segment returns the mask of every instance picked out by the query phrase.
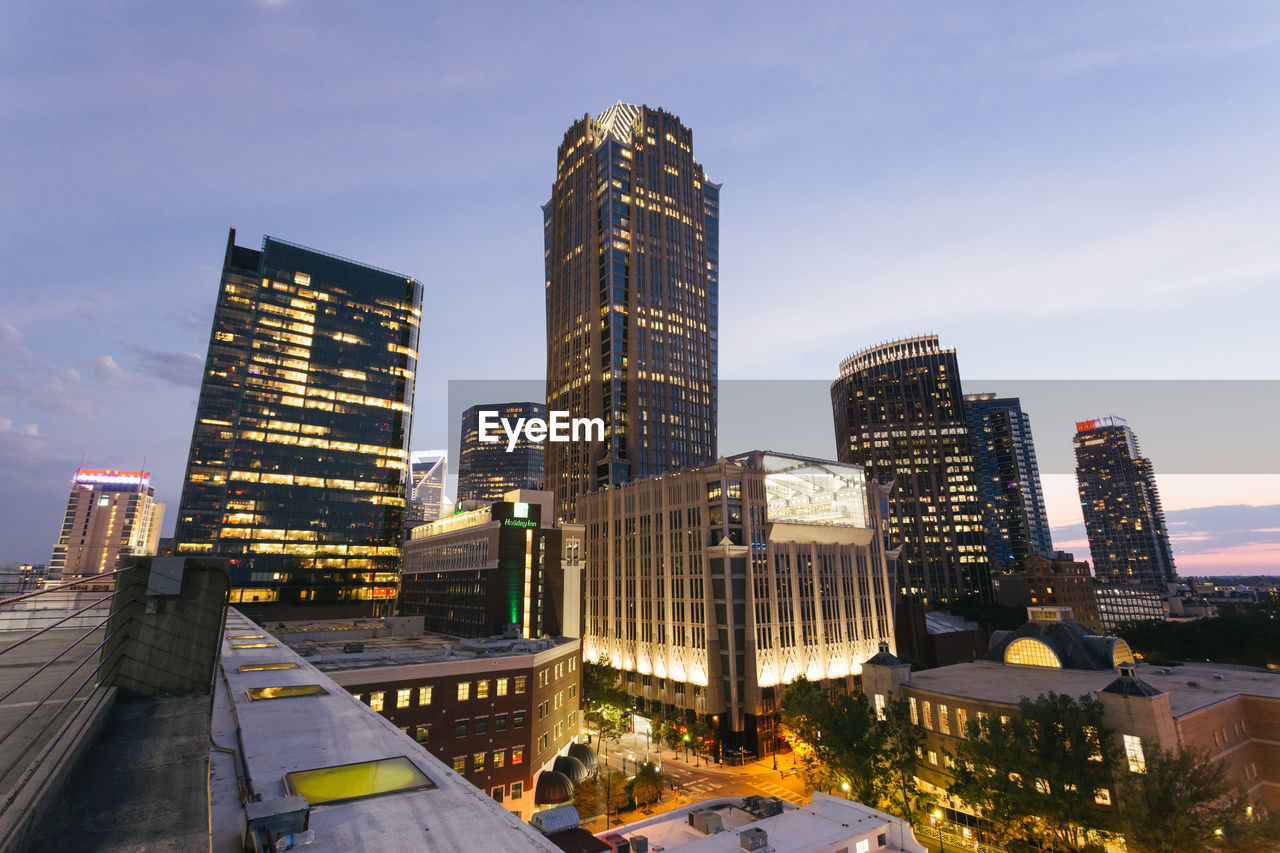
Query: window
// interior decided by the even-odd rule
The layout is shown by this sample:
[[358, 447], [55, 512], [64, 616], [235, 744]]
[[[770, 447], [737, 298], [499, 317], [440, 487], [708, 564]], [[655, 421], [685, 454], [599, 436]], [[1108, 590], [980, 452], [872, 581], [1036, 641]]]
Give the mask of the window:
[[464, 701], [470, 699], [470, 682], [459, 682], [457, 686], [457, 701]]
[[538, 687], [542, 688], [546, 686], [548, 679], [548, 671], [545, 669], [538, 672]]
[[512, 717], [512, 728], [519, 728], [524, 727], [525, 723], [526, 712], [523, 710], [513, 712]]
[[909, 697], [911, 723], [914, 725], [919, 725], [919, 721], [917, 701], [915, 697]]
[[576, 698], [577, 692], [577, 686], [570, 684], [568, 691], [569, 698], [572, 699]]
[[855, 853], [869, 853], [870, 847], [870, 841], [863, 839], [856, 842]]
[[491, 795], [494, 800], [499, 803], [503, 802], [504, 796], [504, 786], [499, 786], [491, 789]]
[[479, 717], [474, 719], [474, 734], [483, 734], [487, 732], [488, 726], [488, 717]]
[[1125, 734], [1123, 738], [1127, 762], [1129, 771], [1133, 773], [1145, 773], [1146, 769], [1144, 752], [1140, 738], [1133, 735]]
[[418, 706], [427, 706], [431, 704], [432, 700], [432, 687], [428, 686], [420, 687], [418, 691]]
[[495, 726], [494, 725], [495, 731], [505, 731], [507, 727], [507, 714], [499, 714], [494, 716]]
[[[523, 782], [513, 782], [511, 785], [511, 797], [514, 799], [520, 799], [523, 795]], [[514, 759], [512, 763], [518, 763]]]
[[548, 734], [544, 733], [538, 739], [538, 750], [539, 754], [545, 750], [546, 750], [548, 743]]
[[1095, 791], [1095, 802], [1100, 805], [1111, 805], [1111, 798], [1109, 789], [1104, 788], [1100, 788]]
[[384, 692], [380, 691], [370, 693], [370, 706], [373, 710], [381, 712], [384, 707]]
[[932, 710], [932, 706], [930, 701], [923, 701], [923, 724], [926, 729], [933, 729]]
[[421, 724], [417, 726], [415, 733], [415, 739], [420, 743], [425, 743], [429, 740], [430, 732], [430, 726], [427, 724]]
[[495, 680], [495, 695], [500, 697], [508, 695], [508, 687], [509, 679], [505, 678]]
[[957, 723], [957, 735], [962, 738], [967, 738], [967, 711], [963, 708], [955, 708]]
[[948, 709], [946, 705], [940, 704], [938, 708], [940, 729], [943, 734], [951, 734], [950, 721], [948, 713]]
[[484, 680], [477, 682], [476, 698], [481, 699], [489, 698], [489, 680]]
[[1007, 647], [1004, 657], [1005, 664], [1023, 665], [1062, 669], [1062, 664], [1055, 650], [1042, 640], [1030, 637], [1024, 637], [1016, 640]]
[[455, 737], [465, 737], [468, 733], [468, 720], [465, 719], [455, 720]]
[[882, 833], [877, 836], [877, 844], [879, 847], [883, 847], [887, 845], [887, 834]]
[[1010, 717], [1006, 715], [1001, 715], [1000, 719], [1002, 726], [1007, 726], [1010, 722]]
[[[512, 748], [512, 758], [511, 763], [514, 765], [522, 765], [524, 762], [524, 746], [516, 746]], [[513, 789], [513, 797], [518, 796]]]
[[937, 765], [938, 763], [938, 757], [935, 751], [930, 750], [928, 753], [928, 760], [930, 764]]
[[358, 702], [363, 702], [363, 694], [356, 693], [358, 694], [353, 694], [353, 698]]
[[492, 755], [492, 767], [496, 769], [505, 766], [505, 749], [495, 750]]
[[516, 676], [514, 679], [514, 694], [522, 694], [526, 692], [526, 688], [527, 676]]
[[466, 755], [454, 756], [452, 762], [452, 767], [455, 772], [461, 773], [465, 773], [466, 767]]
[[411, 699], [411, 688], [397, 689], [396, 708], [405, 708], [409, 707]]
[[874, 703], [877, 719], [881, 720], [885, 719], [885, 708], [886, 706], [885, 695], [878, 693], [874, 695]]
[[485, 768], [487, 752], [477, 752], [473, 754], [473, 771], [483, 771]]

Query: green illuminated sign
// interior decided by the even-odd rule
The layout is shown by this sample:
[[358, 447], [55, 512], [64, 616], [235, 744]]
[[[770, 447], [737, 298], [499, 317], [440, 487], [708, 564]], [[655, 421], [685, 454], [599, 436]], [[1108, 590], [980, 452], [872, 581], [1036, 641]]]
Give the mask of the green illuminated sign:
[[529, 512], [529, 504], [526, 502], [515, 502], [513, 505], [513, 516], [516, 518], [528, 518]]
[[537, 527], [537, 523], [531, 520], [515, 518], [509, 518], [507, 519], [503, 519], [503, 525], [524, 528], [532, 528]]

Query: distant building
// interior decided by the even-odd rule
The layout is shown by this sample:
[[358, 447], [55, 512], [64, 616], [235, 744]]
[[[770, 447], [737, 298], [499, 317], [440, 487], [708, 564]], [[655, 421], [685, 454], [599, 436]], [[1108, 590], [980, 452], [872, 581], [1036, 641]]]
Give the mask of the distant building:
[[544, 215], [547, 409], [604, 421], [604, 441], [551, 443], [547, 446], [546, 489], [555, 493], [556, 516], [576, 522], [575, 500], [587, 491], [710, 463], [716, 458], [718, 333], [719, 185], [711, 182], [692, 152], [693, 132], [675, 115], [662, 109], [618, 102], [594, 117], [585, 114], [568, 128], [557, 151], [555, 178]]
[[[1105, 724], [1111, 729], [1129, 772], [1142, 772], [1145, 767], [1144, 740], [1171, 751], [1182, 745], [1205, 751], [1226, 766], [1228, 780], [1270, 811], [1280, 810], [1280, 755], [1268, 741], [1280, 712], [1280, 677], [1263, 669], [1195, 663], [1165, 669], [1136, 663], [1124, 639], [1093, 635], [1075, 621], [1062, 621], [1060, 608], [1029, 608], [1032, 619], [1016, 631], [997, 631], [985, 660], [916, 672], [886, 652], [863, 664], [863, 687], [877, 704], [890, 694], [909, 700], [913, 722], [926, 730], [927, 739], [915, 772], [920, 788], [937, 796], [949, 822], [981, 832], [984, 823], [974, 810], [947, 795], [955, 774], [950, 760], [970, 721], [1017, 715], [1019, 701], [1052, 692], [1070, 696], [1090, 695], [1103, 703]], [[1114, 790], [1097, 791], [1098, 808], [1110, 809], [1115, 803]]]
[[423, 616], [427, 630], [463, 637], [485, 637], [506, 634], [530, 638], [548, 635], [581, 636], [581, 580], [583, 537], [582, 526], [551, 523], [552, 495], [543, 491], [513, 491], [500, 501], [414, 528], [406, 542], [401, 577], [400, 614]]
[[1074, 440], [1078, 488], [1096, 579], [1102, 582], [1162, 585], [1177, 581], [1175, 566], [1151, 461], [1141, 455], [1136, 437], [1122, 418], [1109, 417], [1077, 422]]
[[1094, 589], [1100, 622], [1104, 632], [1112, 632], [1121, 625], [1129, 622], [1160, 621], [1166, 618], [1166, 608], [1164, 604], [1165, 590], [1152, 584], [1094, 583]]
[[895, 609], [895, 635], [898, 643], [897, 654], [928, 668], [943, 666], [975, 659], [988, 651], [990, 629], [945, 611], [937, 610], [921, 601], [918, 596], [899, 596]]
[[624, 685], [644, 713], [668, 712], [698, 717], [714, 727], [724, 748], [745, 748], [762, 755], [774, 751], [782, 689], [799, 675], [854, 690], [861, 660], [892, 634], [892, 605], [881, 537], [880, 492], [859, 466], [756, 450], [718, 461], [715, 465], [664, 475], [586, 495], [579, 500], [579, 515], [587, 531], [583, 652], [589, 660], [603, 656], [624, 673]]
[[991, 393], [965, 394], [966, 408], [974, 443], [980, 492], [985, 508], [987, 547], [993, 573], [1014, 572], [1032, 555], [1053, 550], [1049, 526], [1029, 418], [1022, 409], [1018, 397], [1001, 398]]
[[1059, 551], [1029, 557], [1024, 561], [1021, 573], [1025, 586], [1026, 600], [1023, 606], [1063, 606], [1071, 608], [1072, 618], [1092, 633], [1101, 634], [1108, 630], [1101, 617], [1097, 592], [1087, 563], [1075, 560], [1071, 554]]
[[926, 603], [935, 604], [973, 594], [989, 599], [991, 591], [982, 494], [980, 490], [977, 463], [954, 349], [942, 349], [935, 334], [884, 343], [852, 355], [841, 364], [839, 377], [830, 385], [839, 460], [865, 467], [868, 480], [894, 485], [888, 499], [889, 541], [898, 549], [896, 586], [899, 594], [920, 596]]
[[114, 571], [121, 555], [149, 556], [156, 553], [166, 505], [155, 501], [149, 472], [79, 469], [73, 479], [59, 541], [54, 547], [49, 569], [49, 580], [66, 581]]
[[[581, 739], [580, 699], [581, 683], [580, 641], [575, 638], [467, 640], [421, 632], [421, 620], [399, 618], [378, 620], [295, 622], [270, 631], [361, 701], [383, 715], [464, 778], [524, 818], [533, 814], [535, 786], [541, 772], [553, 772], [558, 758]], [[584, 743], [575, 753], [591, 750]]]
[[236, 246], [234, 228], [228, 238], [175, 533], [176, 555], [211, 555], [229, 560], [233, 603], [254, 614], [330, 616], [392, 612], [401, 556], [409, 465], [409, 441], [423, 286], [411, 278], [265, 236], [260, 251]]
[[447, 475], [447, 452], [443, 450], [414, 452], [410, 454], [410, 474], [408, 500], [406, 512], [406, 529], [439, 519], [443, 513], [445, 484]]
[[536, 402], [478, 404], [467, 409], [462, 416], [459, 448], [457, 502], [460, 507], [464, 501], [489, 502], [500, 500], [506, 493], [516, 490], [542, 490], [544, 486], [544, 443], [530, 441], [522, 431], [513, 448], [509, 449], [508, 439], [500, 426], [489, 431], [501, 439], [489, 444], [480, 440], [480, 412], [495, 412], [494, 419], [507, 418], [513, 426], [519, 419], [547, 418], [547, 406]]
[[13, 562], [0, 562], [0, 596], [8, 596], [17, 595], [39, 589], [47, 577], [49, 569], [48, 564], [28, 564]]

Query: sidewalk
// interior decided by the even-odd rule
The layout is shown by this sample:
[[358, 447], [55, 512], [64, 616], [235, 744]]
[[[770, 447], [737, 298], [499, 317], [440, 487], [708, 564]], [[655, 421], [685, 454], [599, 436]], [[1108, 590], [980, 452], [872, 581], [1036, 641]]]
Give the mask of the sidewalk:
[[[778, 769], [773, 768], [773, 756], [757, 758], [740, 765], [718, 764], [713, 760], [708, 762], [704, 757], [687, 756], [684, 750], [673, 751], [668, 748], [659, 749], [655, 742], [646, 750], [646, 736], [626, 732], [619, 741], [609, 741], [607, 752], [610, 766], [620, 769], [618, 756], [626, 756], [628, 765], [633, 765], [635, 761], [643, 761], [646, 751], [651, 760], [660, 760], [661, 764], [715, 776], [730, 777], [764, 776], [779, 779], [791, 777], [793, 768], [793, 760], [790, 753], [779, 756]], [[600, 753], [600, 745], [597, 740], [592, 746]]]

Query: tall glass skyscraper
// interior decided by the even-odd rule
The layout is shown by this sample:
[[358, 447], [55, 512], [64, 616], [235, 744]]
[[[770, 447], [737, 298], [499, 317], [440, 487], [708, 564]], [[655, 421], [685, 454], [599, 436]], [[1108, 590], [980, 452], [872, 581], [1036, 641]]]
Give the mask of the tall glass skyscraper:
[[410, 478], [408, 490], [408, 505], [406, 513], [406, 529], [440, 519], [444, 508], [444, 493], [447, 475], [447, 451], [443, 450], [413, 451], [410, 456]]
[[1098, 581], [1158, 585], [1176, 581], [1176, 571], [1151, 460], [1142, 457], [1136, 437], [1123, 418], [1107, 417], [1076, 423], [1076, 434], [1073, 440], [1079, 496], [1096, 577]]
[[985, 542], [983, 509], [976, 464], [954, 349], [942, 349], [935, 334], [890, 342], [856, 353], [845, 360], [831, 389], [839, 461], [864, 466], [869, 480], [895, 484], [888, 500], [889, 542], [899, 551], [896, 570], [898, 591], [934, 603], [972, 594], [990, 597], [990, 567]]
[[991, 393], [964, 395], [976, 454], [980, 492], [985, 511], [988, 550], [993, 571], [1008, 572], [1020, 569], [1028, 557], [1053, 550], [1029, 419], [1017, 397], [1001, 398]]
[[267, 607], [278, 616], [303, 606], [310, 615], [390, 612], [395, 596], [404, 521], [410, 427], [423, 286], [414, 279], [267, 237], [258, 251], [236, 246], [234, 229], [230, 231], [175, 533], [175, 553], [219, 556], [229, 559], [234, 603], [250, 611]]
[[572, 520], [577, 496], [596, 488], [710, 463], [716, 457], [719, 185], [710, 182], [692, 152], [692, 132], [668, 111], [618, 102], [594, 118], [587, 114], [568, 129], [558, 150], [556, 177], [544, 214], [547, 341], [546, 408], [605, 420], [604, 441], [548, 444], [546, 457], [547, 489], [555, 492], [557, 514]]
[[458, 503], [469, 500], [487, 503], [502, 500], [504, 495], [513, 490], [542, 490], [545, 476], [543, 443], [531, 441], [522, 431], [510, 452], [507, 437], [500, 428], [496, 431], [502, 440], [496, 443], [484, 443], [479, 440], [479, 416], [482, 411], [497, 412], [497, 418], [505, 418], [513, 425], [520, 419], [546, 419], [546, 406], [537, 402], [511, 402], [507, 403], [478, 404], [467, 409], [461, 417], [457, 494]]

